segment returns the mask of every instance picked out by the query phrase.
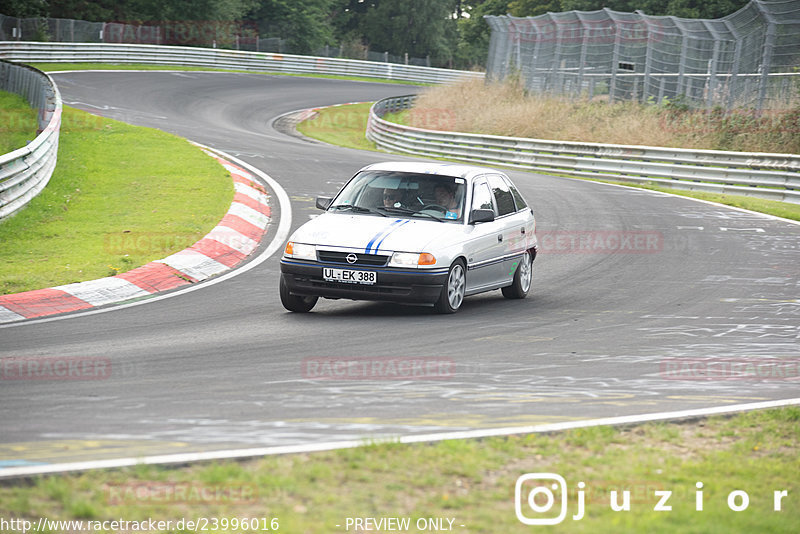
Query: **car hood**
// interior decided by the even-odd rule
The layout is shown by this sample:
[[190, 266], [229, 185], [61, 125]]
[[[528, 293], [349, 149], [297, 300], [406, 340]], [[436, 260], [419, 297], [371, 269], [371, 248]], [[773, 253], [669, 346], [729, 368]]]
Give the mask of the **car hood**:
[[313, 244], [324, 247], [353, 249], [368, 253], [401, 251], [410, 252], [426, 252], [433, 242], [442, 239], [449, 241], [448, 237], [461, 233], [462, 224], [439, 222], [431, 220], [411, 219], [335, 213], [324, 213], [305, 224], [292, 235], [291, 240], [295, 242]]

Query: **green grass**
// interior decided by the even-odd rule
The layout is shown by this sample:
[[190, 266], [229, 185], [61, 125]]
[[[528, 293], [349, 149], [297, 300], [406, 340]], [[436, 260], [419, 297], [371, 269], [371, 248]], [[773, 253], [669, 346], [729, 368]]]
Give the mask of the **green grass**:
[[[279, 518], [280, 532], [313, 533], [345, 532], [347, 517], [455, 518], [454, 531], [501, 534], [530, 532], [537, 527], [525, 526], [515, 518], [515, 480], [525, 473], [558, 473], [566, 479], [569, 499], [567, 520], [546, 532], [748, 533], [752, 532], [795, 533], [800, 522], [800, 509], [797, 505], [800, 465], [800, 408], [792, 407], [681, 423], [655, 423], [622, 428], [596, 427], [546, 435], [539, 434], [409, 445], [386, 443], [329, 452], [266, 457], [247, 461], [200, 464], [174, 469], [150, 466], [37, 478], [30, 482], [10, 482], [0, 486], [0, 517], [77, 519], [176, 520], [194, 517]], [[611, 490], [630, 491], [630, 511], [613, 512], [608, 504]], [[750, 502], [747, 511], [735, 512], [728, 507], [727, 496], [734, 490], [746, 491]], [[658, 499], [654, 491], [671, 491], [670, 511], [653, 511]], [[584, 482], [585, 518], [571, 520], [578, 509], [577, 482]], [[773, 511], [773, 491], [789, 491], [780, 511]], [[703, 482], [703, 511], [695, 510], [697, 482]], [[136, 490], [146, 486], [157, 489], [144, 494]], [[205, 491], [212, 498], [197, 498]]]
[[46, 72], [76, 70], [137, 70], [170, 71], [222, 72], [303, 77], [333, 79], [355, 81], [366, 81], [404, 85], [429, 86], [434, 84], [429, 84], [396, 80], [388, 80], [382, 78], [307, 73], [288, 73], [268, 71], [258, 71], [235, 69], [224, 69], [205, 67], [170, 65], [131, 64], [95, 63], [33, 63], [29, 65]]
[[0, 295], [99, 278], [124, 272], [187, 247], [211, 230], [225, 214], [234, 195], [230, 174], [214, 160], [183, 139], [157, 130], [129, 125], [65, 107], [59, 147], [58, 164], [49, 184], [27, 207], [0, 223]]
[[10, 152], [23, 147], [29, 142], [36, 138], [38, 125], [37, 116], [37, 111], [31, 108], [25, 99], [21, 96], [0, 90], [0, 155]]
[[[297, 129], [306, 136], [332, 144], [352, 148], [376, 150], [375, 145], [365, 138], [366, 125], [370, 104], [356, 104], [320, 109], [317, 117], [299, 124]], [[694, 198], [710, 201], [785, 218], [800, 221], [800, 205], [745, 196], [689, 191], [667, 188], [650, 184], [639, 184], [621, 181], [597, 180], [602, 182], [654, 190]], [[408, 110], [403, 112], [387, 114], [384, 118], [388, 121], [408, 125]]]
[[371, 103], [354, 104], [321, 108], [315, 116], [298, 124], [297, 130], [302, 134], [331, 144], [365, 150], [376, 150], [374, 143], [366, 139], [365, 134]]

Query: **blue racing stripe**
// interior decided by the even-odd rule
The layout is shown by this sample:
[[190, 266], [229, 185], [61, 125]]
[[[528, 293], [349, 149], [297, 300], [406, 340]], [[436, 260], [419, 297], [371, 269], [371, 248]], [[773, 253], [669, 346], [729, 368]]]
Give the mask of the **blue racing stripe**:
[[389, 232], [385, 234], [381, 240], [375, 245], [375, 250], [374, 248], [375, 253], [377, 253], [380, 247], [386, 238], [395, 230], [410, 222], [410, 220], [405, 220], [400, 224], [398, 225]]
[[[369, 254], [372, 247], [375, 242], [383, 236], [384, 238], [397, 224], [402, 222], [402, 219], [397, 219], [388, 226], [376, 234], [369, 242], [365, 250], [365, 253]], [[375, 250], [377, 251], [377, 245]]]

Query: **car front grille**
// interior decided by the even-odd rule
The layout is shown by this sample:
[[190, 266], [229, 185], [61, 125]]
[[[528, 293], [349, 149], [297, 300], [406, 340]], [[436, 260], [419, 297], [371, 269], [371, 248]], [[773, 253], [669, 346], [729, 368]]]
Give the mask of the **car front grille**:
[[[333, 251], [328, 251], [318, 250], [318, 260], [323, 263], [338, 264], [348, 266], [355, 266], [384, 267], [388, 262], [390, 256], [361, 253], [353, 253]], [[352, 263], [346, 259], [351, 255], [356, 257], [356, 261]]]

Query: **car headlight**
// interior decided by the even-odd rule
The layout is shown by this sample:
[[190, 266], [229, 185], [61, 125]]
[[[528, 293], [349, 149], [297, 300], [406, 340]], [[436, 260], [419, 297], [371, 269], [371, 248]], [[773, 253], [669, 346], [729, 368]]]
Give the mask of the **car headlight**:
[[285, 255], [292, 258], [316, 261], [317, 260], [316, 249], [315, 245], [297, 243], [289, 241], [285, 248]]
[[433, 265], [437, 262], [435, 258], [432, 254], [426, 253], [417, 253], [395, 252], [392, 256], [388, 266], [401, 267], [413, 267], [425, 265]]

